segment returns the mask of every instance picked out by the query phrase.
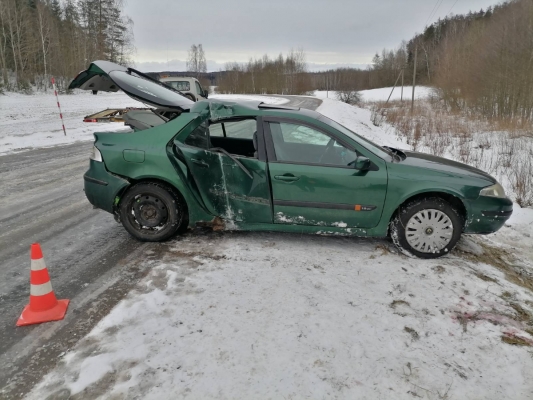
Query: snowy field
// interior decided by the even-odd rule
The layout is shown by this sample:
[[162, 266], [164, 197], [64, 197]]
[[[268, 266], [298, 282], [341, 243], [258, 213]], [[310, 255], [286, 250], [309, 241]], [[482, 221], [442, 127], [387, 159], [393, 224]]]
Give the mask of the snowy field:
[[[387, 101], [389, 95], [391, 96], [390, 101], [401, 100], [401, 87], [396, 87], [393, 92], [393, 87], [386, 87], [388, 88], [383, 88], [360, 91], [361, 99], [364, 102]], [[433, 88], [422, 86], [417, 86], [415, 90], [415, 99], [425, 99], [429, 97], [433, 94]], [[321, 99], [327, 98], [332, 99], [336, 99], [336, 91], [315, 91], [314, 95]], [[403, 97], [404, 101], [411, 101], [412, 95], [412, 86], [404, 86]]]
[[[181, 398], [202, 399], [308, 399], [533, 399], [533, 327], [533, 210], [516, 207], [513, 216], [499, 232], [485, 237], [466, 236], [449, 256], [436, 260], [420, 260], [399, 255], [389, 241], [266, 233], [190, 233], [169, 243], [169, 250], [163, 260], [151, 261], [152, 251], [146, 252], [146, 263], [153, 267], [147, 277], [60, 361], [58, 365], [27, 397], [40, 400], [54, 393], [60, 399], [76, 394], [77, 399]], [[389, 128], [372, 126], [369, 111], [326, 98], [318, 111], [379, 144], [407, 147]]]
[[[5, 95], [0, 95], [0, 154], [26, 150], [41, 147], [48, 147], [63, 144], [69, 144], [80, 141], [92, 141], [94, 132], [111, 130], [130, 129], [117, 123], [83, 123], [83, 117], [108, 108], [141, 107], [147, 107], [142, 103], [138, 102], [121, 92], [113, 93], [102, 92], [97, 95], [81, 91], [73, 95], [61, 95], [59, 99], [64, 119], [67, 136], [63, 134], [59, 113], [54, 93], [28, 95], [9, 93]], [[256, 100], [274, 104], [281, 104], [288, 100], [276, 97], [254, 96], [245, 96], [249, 100]], [[235, 95], [213, 95], [212, 98], [220, 98], [226, 100], [242, 100], [243, 96]]]

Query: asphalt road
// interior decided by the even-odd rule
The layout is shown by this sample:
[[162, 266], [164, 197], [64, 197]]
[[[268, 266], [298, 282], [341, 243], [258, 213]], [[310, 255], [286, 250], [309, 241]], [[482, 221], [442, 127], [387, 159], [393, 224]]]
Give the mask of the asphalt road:
[[[142, 243], [133, 240], [109, 213], [92, 209], [83, 192], [83, 174], [87, 168], [92, 143], [84, 142], [71, 145], [32, 150], [0, 157], [0, 303], [0, 398], [20, 398], [53, 367], [61, 354], [69, 349], [91, 329], [148, 271], [150, 260], [158, 260], [166, 251], [168, 244]], [[40, 242], [57, 297], [71, 299], [67, 314], [63, 321], [17, 328], [15, 324], [29, 297], [30, 243]], [[321, 104], [321, 100], [309, 97], [283, 96], [289, 99], [289, 106], [315, 109]]]

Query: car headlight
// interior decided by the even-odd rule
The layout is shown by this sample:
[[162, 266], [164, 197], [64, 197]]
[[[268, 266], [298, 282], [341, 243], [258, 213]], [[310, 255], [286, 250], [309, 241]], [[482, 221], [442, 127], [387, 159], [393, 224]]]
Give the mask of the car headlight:
[[480, 196], [494, 197], [497, 198], [506, 198], [505, 192], [502, 186], [498, 183], [494, 184], [494, 185], [484, 188], [480, 191]]
[[92, 151], [90, 157], [90, 159], [95, 160], [93, 161], [103, 162], [102, 156], [100, 152], [96, 146], [93, 146]]

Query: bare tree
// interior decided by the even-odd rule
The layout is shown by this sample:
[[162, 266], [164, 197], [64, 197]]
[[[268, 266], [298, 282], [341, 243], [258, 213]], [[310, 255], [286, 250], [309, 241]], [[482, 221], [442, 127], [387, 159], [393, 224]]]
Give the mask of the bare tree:
[[196, 76], [197, 79], [199, 79], [201, 73], [207, 72], [205, 53], [201, 44], [195, 45], [194, 43], [190, 48], [188, 54], [187, 67], [188, 71], [193, 72]]
[[50, 42], [51, 30], [51, 17], [50, 12], [47, 6], [40, 1], [36, 2], [36, 8], [38, 27], [38, 31], [40, 39], [43, 60], [44, 78], [44, 84], [46, 88], [48, 80], [48, 69], [47, 60], [50, 48], [51, 40]]

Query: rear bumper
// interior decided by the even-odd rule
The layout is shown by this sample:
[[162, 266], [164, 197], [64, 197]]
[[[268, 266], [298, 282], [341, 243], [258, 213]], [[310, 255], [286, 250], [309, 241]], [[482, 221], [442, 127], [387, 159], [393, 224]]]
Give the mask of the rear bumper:
[[479, 196], [481, 197], [470, 203], [470, 212], [465, 227], [464, 233], [487, 234], [494, 233], [500, 229], [511, 216], [513, 211], [513, 202], [509, 199], [495, 198]]
[[84, 176], [84, 189], [87, 198], [92, 205], [108, 212], [113, 213], [113, 209], [116, 197], [124, 188], [130, 184], [127, 180], [112, 174], [107, 171], [104, 163], [91, 160], [89, 169]]

